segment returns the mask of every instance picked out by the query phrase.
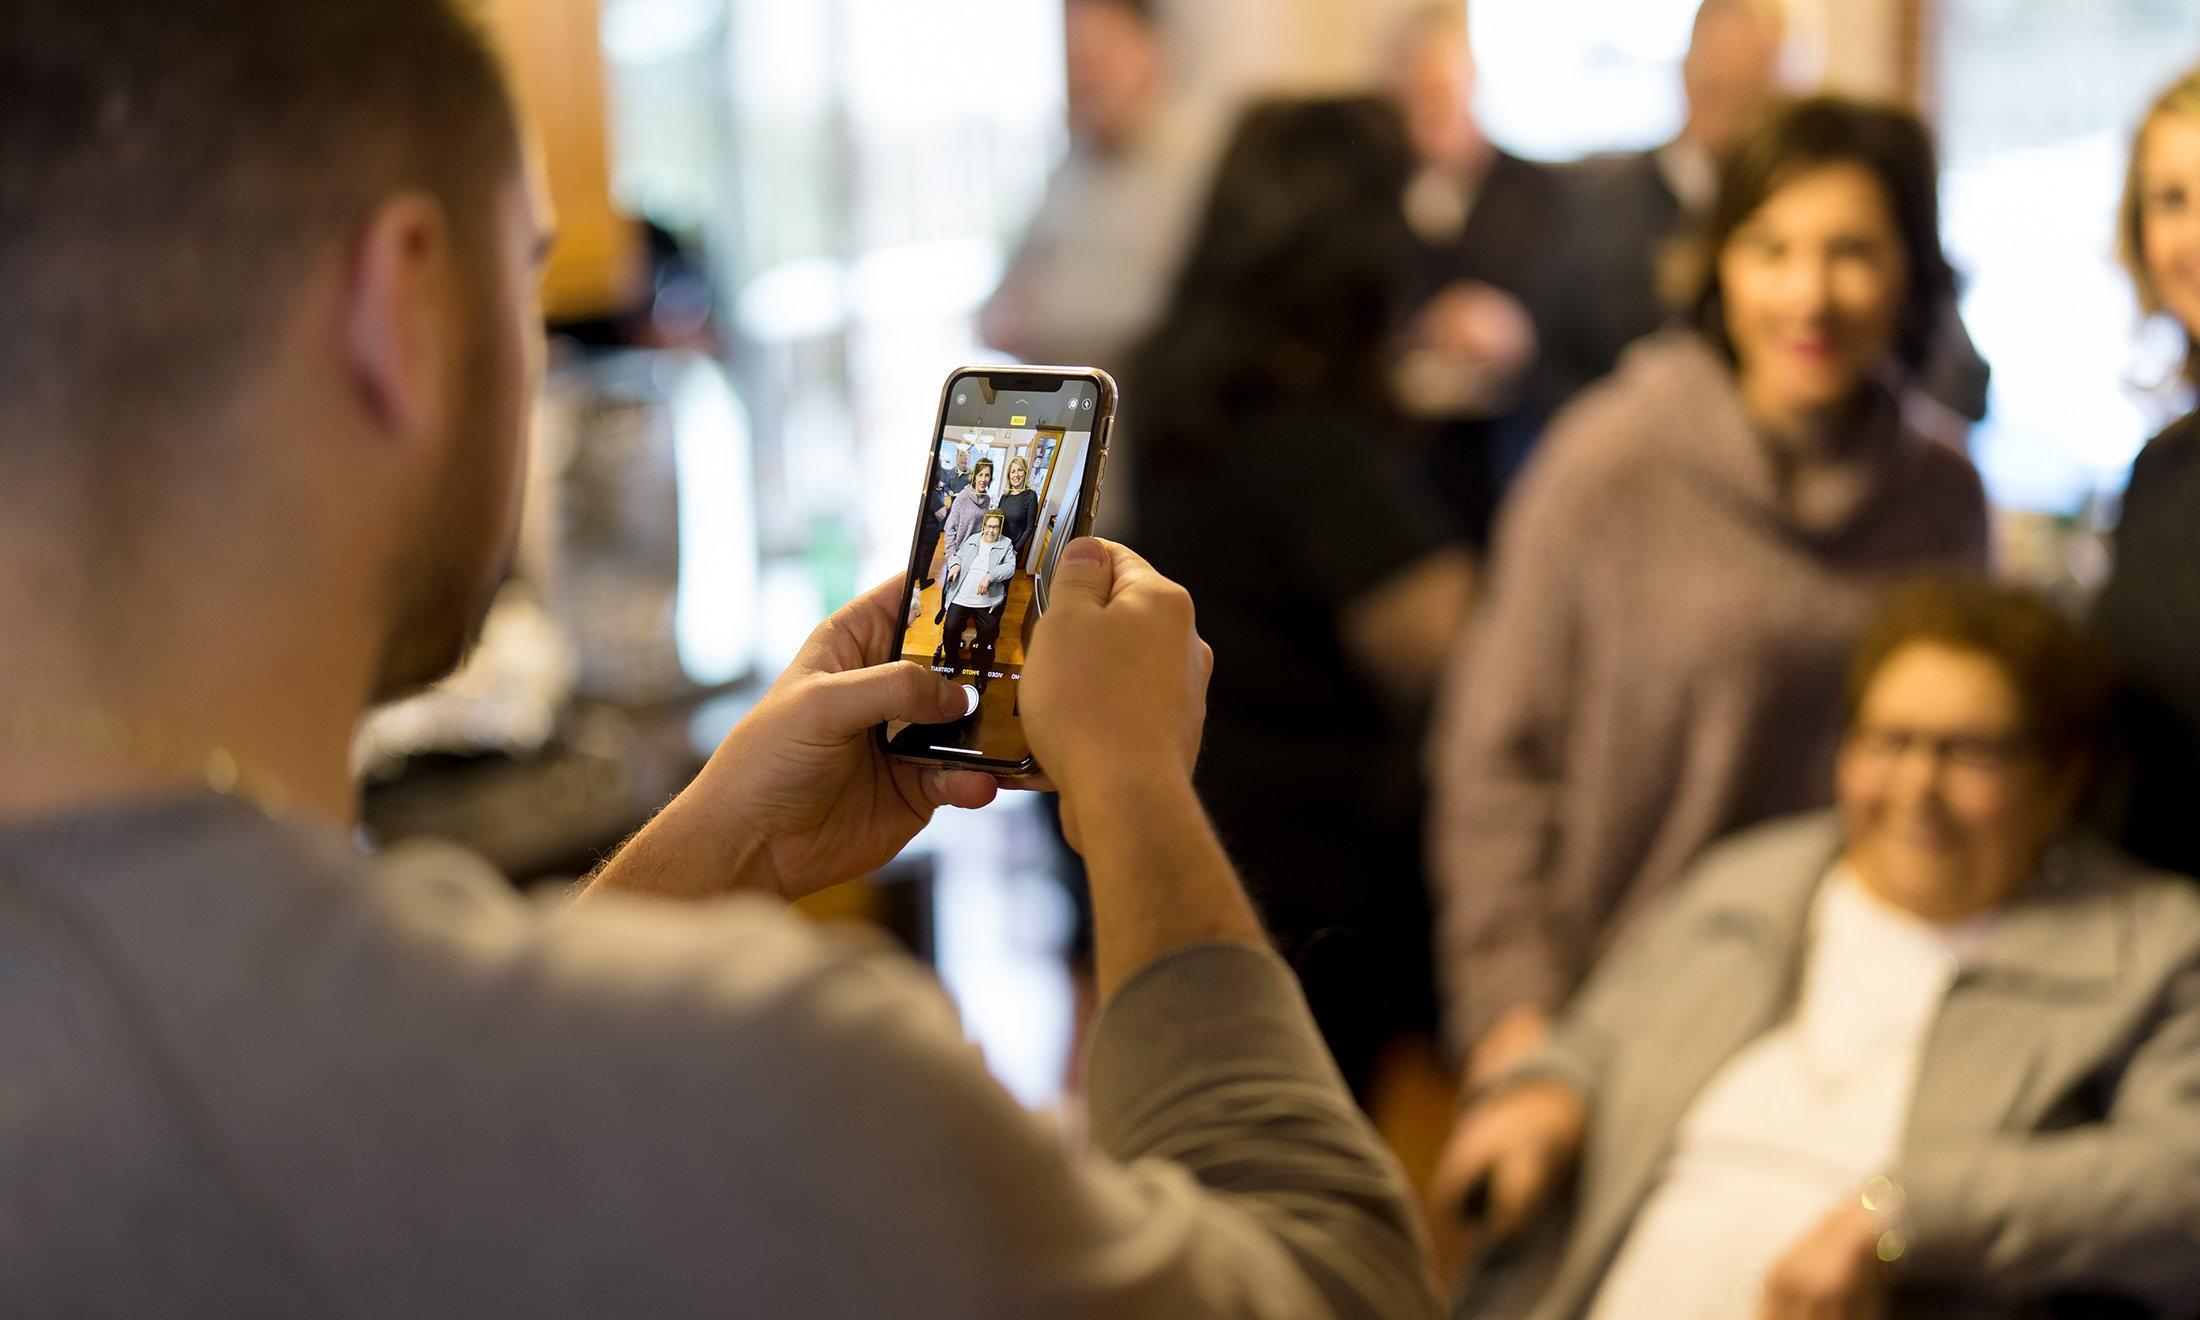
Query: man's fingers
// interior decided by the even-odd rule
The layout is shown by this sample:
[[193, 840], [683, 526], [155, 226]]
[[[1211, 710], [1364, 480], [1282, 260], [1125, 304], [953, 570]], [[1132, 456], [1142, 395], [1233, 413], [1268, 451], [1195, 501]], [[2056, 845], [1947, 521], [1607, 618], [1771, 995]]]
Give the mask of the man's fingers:
[[898, 636], [902, 629], [901, 620], [906, 611], [906, 580], [898, 574], [860, 595], [843, 608], [843, 612], [859, 635], [868, 637], [873, 631], [881, 629], [889, 636]]
[[963, 718], [969, 711], [965, 689], [915, 662], [904, 661], [824, 677], [817, 682], [822, 723], [814, 732], [828, 738], [845, 737], [880, 723], [899, 722], [930, 724]]
[[1455, 1132], [1441, 1156], [1430, 1186], [1430, 1194], [1434, 1208], [1446, 1219], [1458, 1219], [1468, 1191], [1489, 1174], [1491, 1160], [1474, 1128], [1469, 1127]]
[[795, 672], [842, 673], [884, 663], [897, 652], [899, 640], [907, 625], [910, 605], [903, 580], [898, 576], [867, 591], [833, 613], [814, 630], [792, 668]]
[[1114, 568], [1113, 598], [1120, 598], [1126, 594], [1159, 586], [1172, 591], [1181, 591], [1180, 587], [1157, 571], [1148, 560], [1129, 548], [1114, 542], [1102, 541], [1110, 552]]
[[990, 804], [1000, 792], [1001, 784], [991, 776], [978, 772], [932, 767], [924, 771], [922, 785], [926, 799], [936, 807], [945, 806], [973, 810]]
[[1533, 1215], [1541, 1200], [1543, 1172], [1541, 1163], [1532, 1152], [1515, 1150], [1495, 1162], [1489, 1171], [1488, 1224], [1493, 1233], [1501, 1239], [1509, 1239], [1519, 1232]]
[[1054, 576], [1049, 595], [1050, 608], [1105, 606], [1114, 594], [1116, 575], [1116, 558], [1109, 543], [1089, 537], [1073, 541], [1065, 550]]

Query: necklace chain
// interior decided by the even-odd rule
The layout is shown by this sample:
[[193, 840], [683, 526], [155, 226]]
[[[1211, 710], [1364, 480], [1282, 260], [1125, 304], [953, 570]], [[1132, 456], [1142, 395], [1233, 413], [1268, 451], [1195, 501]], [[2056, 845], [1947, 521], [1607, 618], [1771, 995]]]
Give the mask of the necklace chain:
[[0, 746], [28, 752], [79, 752], [109, 757], [178, 776], [271, 815], [281, 815], [288, 809], [289, 795], [278, 781], [243, 764], [228, 748], [190, 739], [150, 721], [131, 721], [93, 710], [67, 711], [0, 712]]

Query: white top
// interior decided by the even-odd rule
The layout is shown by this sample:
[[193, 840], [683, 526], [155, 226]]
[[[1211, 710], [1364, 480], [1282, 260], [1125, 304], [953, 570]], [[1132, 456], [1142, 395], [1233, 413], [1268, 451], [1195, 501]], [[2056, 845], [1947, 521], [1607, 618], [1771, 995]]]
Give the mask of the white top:
[[1749, 1320], [1757, 1314], [1763, 1274], [1823, 1218], [1889, 1164], [1901, 1145], [1923, 1037], [1957, 973], [1990, 933], [1993, 915], [1945, 925], [1926, 921], [1874, 897], [1843, 865], [1835, 865], [1815, 899], [1799, 999], [1793, 1015], [1736, 1054], [1708, 1083], [1680, 1124], [1660, 1182], [1645, 1203], [1592, 1304], [1590, 1319]]

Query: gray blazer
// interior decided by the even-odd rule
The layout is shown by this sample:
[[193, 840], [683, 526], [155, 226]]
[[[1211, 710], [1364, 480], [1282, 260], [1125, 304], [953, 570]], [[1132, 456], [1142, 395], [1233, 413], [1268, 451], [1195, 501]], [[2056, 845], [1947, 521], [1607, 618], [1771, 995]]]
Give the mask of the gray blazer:
[[1015, 546], [1005, 535], [989, 545], [980, 534], [972, 534], [960, 545], [954, 562], [960, 567], [955, 580], [947, 590], [945, 598], [949, 604], [959, 603], [964, 587], [980, 578], [989, 579], [989, 586], [984, 595], [984, 607], [989, 609], [1005, 602], [1009, 583], [1016, 571]]
[[[2148, 1304], [2169, 1317], [2200, 1314], [2200, 890], [2090, 840], [2068, 840], [2053, 848], [2033, 889], [2009, 908], [1977, 961], [1955, 980], [1927, 1037], [1901, 1154], [1891, 1174], [1907, 1191], [1914, 1246], [1895, 1266], [1891, 1316], [2006, 1318], [2112, 1312], [2050, 1310], [2049, 1298], [2108, 1294]], [[1821, 812], [1756, 828], [1709, 849], [1674, 895], [1627, 935], [1563, 1014], [1551, 1044], [1512, 1076], [1561, 1076], [1591, 1098], [1590, 1132], [1571, 1198], [1462, 1300], [1460, 1314], [1559, 1320], [1582, 1315], [1660, 1172], [1677, 1125], [1713, 1073], [1790, 1009], [1813, 895], [1843, 843], [1835, 815]]]

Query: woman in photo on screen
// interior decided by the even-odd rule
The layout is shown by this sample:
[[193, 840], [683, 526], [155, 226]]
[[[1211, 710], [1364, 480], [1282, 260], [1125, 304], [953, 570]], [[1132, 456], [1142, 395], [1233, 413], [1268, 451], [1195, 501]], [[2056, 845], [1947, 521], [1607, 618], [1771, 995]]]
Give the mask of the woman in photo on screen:
[[1039, 502], [1038, 494], [1030, 488], [1030, 465], [1027, 459], [1019, 455], [1008, 460], [1005, 473], [1006, 489], [997, 506], [1005, 516], [1005, 534], [1013, 545], [1019, 569], [1026, 564], [1036, 527]]
[[[980, 521], [993, 506], [990, 490], [993, 481], [994, 465], [991, 459], [980, 459], [972, 468], [969, 483], [955, 495], [944, 524], [944, 541], [950, 557], [959, 556], [963, 547], [979, 530]], [[935, 620], [944, 619], [952, 589], [943, 589], [940, 611], [935, 615]]]

